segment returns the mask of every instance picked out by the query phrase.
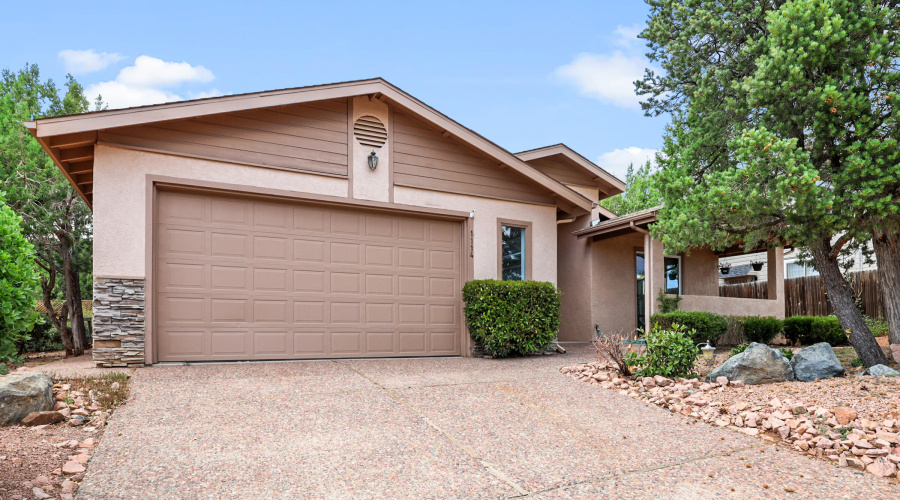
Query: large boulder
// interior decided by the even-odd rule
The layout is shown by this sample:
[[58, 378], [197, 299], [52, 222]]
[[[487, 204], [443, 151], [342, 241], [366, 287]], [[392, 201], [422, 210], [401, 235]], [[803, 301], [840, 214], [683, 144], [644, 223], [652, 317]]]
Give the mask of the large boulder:
[[860, 375], [886, 376], [900, 376], [900, 372], [893, 369], [882, 364], [877, 364], [870, 367]]
[[39, 373], [23, 373], [0, 376], [0, 425], [9, 425], [18, 423], [30, 413], [35, 412], [48, 411], [52, 409], [55, 401], [52, 392], [53, 381], [48, 375]]
[[772, 349], [765, 345], [754, 342], [750, 344], [744, 352], [731, 357], [723, 364], [708, 375], [707, 380], [712, 382], [722, 375], [732, 381], [743, 381], [743, 383], [753, 385], [789, 381], [795, 380], [794, 373], [790, 363], [779, 351]]
[[818, 379], [824, 379], [839, 376], [843, 376], [845, 372], [845, 368], [841, 365], [830, 344], [826, 342], [821, 342], [795, 352], [793, 357], [790, 362], [792, 368], [796, 379], [802, 381], [812, 381]]

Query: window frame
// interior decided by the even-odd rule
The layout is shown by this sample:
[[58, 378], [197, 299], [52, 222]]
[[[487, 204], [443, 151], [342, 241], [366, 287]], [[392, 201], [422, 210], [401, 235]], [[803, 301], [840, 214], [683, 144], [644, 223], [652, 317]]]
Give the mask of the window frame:
[[496, 227], [497, 235], [497, 280], [503, 280], [503, 248], [502, 244], [503, 236], [503, 227], [505, 226], [521, 228], [525, 230], [525, 257], [523, 265], [524, 267], [524, 277], [523, 281], [533, 280], [532, 269], [532, 243], [533, 239], [531, 222], [518, 220], [498, 218]]
[[666, 284], [665, 293], [669, 295], [673, 295], [668, 292], [667, 283], [668, 278], [665, 271], [665, 259], [668, 258], [676, 259], [678, 263], [678, 291], [675, 295], [679, 296], [683, 295], [684, 283], [684, 273], [683, 260], [680, 255], [664, 255], [663, 276], [664, 283]]

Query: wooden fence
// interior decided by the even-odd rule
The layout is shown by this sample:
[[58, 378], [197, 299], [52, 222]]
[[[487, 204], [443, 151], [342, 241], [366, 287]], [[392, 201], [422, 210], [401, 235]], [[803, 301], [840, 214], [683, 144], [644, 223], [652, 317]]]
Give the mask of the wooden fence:
[[[826, 296], [821, 276], [808, 276], [788, 279], [785, 280], [785, 317], [800, 316], [825, 316], [833, 313], [833, 309]], [[883, 317], [884, 309], [880, 291], [877, 281], [877, 272], [872, 270], [849, 273], [848, 278], [854, 291], [861, 302], [861, 307], [864, 314], [871, 317]], [[727, 297], [763, 299], [768, 298], [766, 282], [753, 282], [729, 285], [720, 285], [719, 290], [719, 296]]]
[[[93, 309], [91, 300], [83, 300], [82, 305], [83, 315], [86, 317], [91, 317]], [[37, 301], [35, 308], [38, 312], [43, 313], [47, 313], [47, 309], [45, 306], [43, 301]], [[58, 311], [62, 306], [65, 301], [61, 300], [54, 300], [50, 302], [54, 309], [54, 311]]]

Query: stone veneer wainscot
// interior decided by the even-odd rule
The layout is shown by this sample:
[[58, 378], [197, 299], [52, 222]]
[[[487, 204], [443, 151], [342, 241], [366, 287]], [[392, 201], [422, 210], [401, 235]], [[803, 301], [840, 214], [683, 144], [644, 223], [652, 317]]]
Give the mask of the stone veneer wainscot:
[[94, 282], [93, 301], [93, 361], [97, 367], [120, 367], [143, 366], [145, 357], [145, 280], [130, 278], [112, 278], [96, 277]]

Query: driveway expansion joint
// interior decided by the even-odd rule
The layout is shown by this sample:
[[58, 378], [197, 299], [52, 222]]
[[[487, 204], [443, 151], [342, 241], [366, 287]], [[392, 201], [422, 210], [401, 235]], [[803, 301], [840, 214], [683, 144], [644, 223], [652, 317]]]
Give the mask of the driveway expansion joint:
[[508, 475], [492, 464], [486, 461], [473, 450], [464, 444], [458, 439], [447, 432], [393, 391], [382, 384], [351, 366], [338, 360], [333, 360], [333, 362], [344, 366], [374, 384], [398, 402], [415, 414], [453, 445], [461, 450], [477, 462], [495, 477], [518, 492], [520, 496], [527, 496], [529, 492], [515, 482]]
[[558, 486], [534, 491], [523, 494], [512, 496], [506, 498], [526, 498], [571, 488], [586, 484], [594, 484], [599, 483], [613, 479], [662, 470], [713, 458], [721, 457], [766, 446], [762, 443], [731, 449], [715, 453], [692, 457], [664, 464], [654, 466], [635, 469], [598, 476], [587, 480], [579, 481]]

